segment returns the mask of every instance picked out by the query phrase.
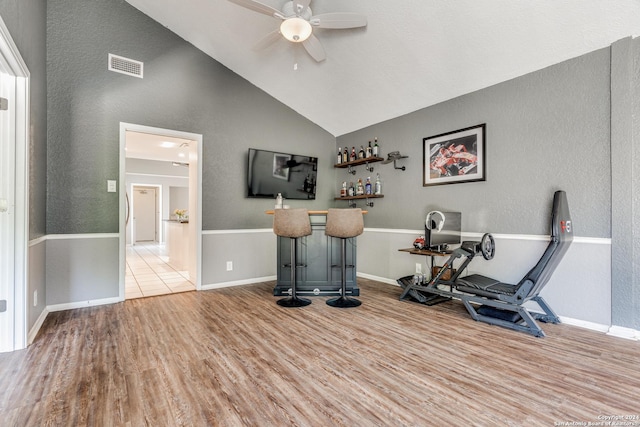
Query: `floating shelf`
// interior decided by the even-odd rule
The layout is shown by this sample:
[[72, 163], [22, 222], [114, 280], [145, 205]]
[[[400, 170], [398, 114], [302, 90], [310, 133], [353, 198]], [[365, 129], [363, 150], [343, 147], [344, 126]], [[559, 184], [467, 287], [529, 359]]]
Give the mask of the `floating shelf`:
[[361, 165], [363, 164], [379, 162], [385, 160], [384, 158], [378, 157], [367, 157], [369, 158], [365, 158], [357, 159], [352, 161], [336, 164], [333, 166], [336, 168], [347, 168], [353, 166]]
[[362, 199], [379, 198], [383, 198], [384, 196], [385, 195], [380, 195], [371, 194], [367, 195], [348, 196], [344, 197], [336, 197], [335, 200], [353, 200]]

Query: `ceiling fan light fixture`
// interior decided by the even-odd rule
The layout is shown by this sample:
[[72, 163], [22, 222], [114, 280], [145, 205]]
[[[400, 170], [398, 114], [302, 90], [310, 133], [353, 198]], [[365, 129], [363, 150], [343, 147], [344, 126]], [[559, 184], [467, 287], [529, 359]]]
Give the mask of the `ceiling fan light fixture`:
[[297, 17], [293, 17], [283, 21], [280, 27], [280, 31], [283, 36], [288, 40], [292, 42], [302, 42], [306, 40], [311, 36], [312, 30], [311, 24], [307, 20]]

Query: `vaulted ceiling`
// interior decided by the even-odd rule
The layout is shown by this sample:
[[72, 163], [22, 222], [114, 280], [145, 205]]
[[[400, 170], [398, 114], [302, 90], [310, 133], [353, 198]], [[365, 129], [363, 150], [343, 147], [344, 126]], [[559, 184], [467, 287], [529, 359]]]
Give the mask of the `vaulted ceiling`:
[[[266, 35], [279, 27], [281, 21], [224, 0], [125, 0], [233, 71], [335, 136], [339, 136], [443, 101], [505, 81], [609, 45], [619, 39], [640, 33], [640, 1], [636, 0], [382, 0], [312, 0], [310, 6], [314, 15], [332, 12], [353, 12], [365, 15], [369, 21], [366, 28], [342, 29], [313, 29], [326, 51], [326, 61], [315, 62], [300, 44], [281, 40], [261, 50], [254, 50], [255, 45]], [[264, 4], [281, 11], [287, 0], [260, 0]]]

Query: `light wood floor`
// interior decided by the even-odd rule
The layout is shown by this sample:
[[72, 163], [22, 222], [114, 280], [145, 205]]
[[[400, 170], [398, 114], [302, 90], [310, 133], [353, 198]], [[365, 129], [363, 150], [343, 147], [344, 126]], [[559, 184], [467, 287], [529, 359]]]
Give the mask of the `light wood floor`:
[[130, 300], [120, 304], [50, 313], [33, 345], [26, 350], [0, 355], [0, 425], [7, 426], [143, 426], [217, 426], [553, 426], [563, 422], [599, 422], [603, 416], [640, 416], [640, 344], [567, 325], [543, 325], [547, 338], [540, 338], [472, 321], [459, 301], [428, 307], [398, 300], [400, 288], [359, 278], [361, 308], [341, 310], [326, 306], [324, 297], [314, 297], [312, 305], [299, 309], [280, 308], [271, 294], [274, 282], [223, 289]]

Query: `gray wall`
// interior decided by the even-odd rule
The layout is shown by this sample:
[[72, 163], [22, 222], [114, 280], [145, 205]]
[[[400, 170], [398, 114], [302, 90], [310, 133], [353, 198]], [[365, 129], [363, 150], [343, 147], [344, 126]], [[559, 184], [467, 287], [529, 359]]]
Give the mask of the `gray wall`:
[[[390, 165], [374, 166], [384, 179], [384, 199], [378, 200], [365, 219], [367, 227], [420, 230], [427, 210], [435, 209], [463, 211], [463, 231], [474, 233], [486, 232], [522, 235], [548, 235], [548, 215], [553, 190], [567, 190], [576, 236], [584, 238], [611, 238], [611, 255], [600, 242], [584, 241], [575, 246], [563, 265], [573, 268], [573, 275], [564, 273], [566, 280], [548, 290], [558, 299], [553, 306], [565, 306], [561, 314], [592, 322], [613, 325], [638, 330], [640, 326], [640, 253], [639, 221], [640, 201], [636, 196], [640, 181], [640, 39], [620, 40], [610, 48], [601, 49], [547, 68], [338, 138], [335, 146], [358, 146], [377, 136], [381, 141], [383, 153], [397, 149], [410, 157], [398, 163], [407, 166], [407, 172], [394, 170]], [[422, 138], [481, 123], [487, 124], [487, 181], [422, 188]], [[359, 255], [359, 265], [366, 266], [360, 259], [375, 258], [377, 251], [364, 249]], [[566, 297], [561, 291], [567, 291], [576, 307], [566, 306]], [[401, 272], [388, 267], [376, 274], [382, 275]], [[610, 283], [603, 279], [603, 268], [611, 273]], [[517, 251], [526, 250], [527, 243], [523, 241]], [[339, 173], [336, 185], [347, 177]]]
[[46, 0], [0, 0], [0, 13], [30, 72], [30, 98], [31, 144], [29, 148], [30, 164], [29, 232], [31, 240], [46, 234], [46, 157], [47, 97], [46, 62]]
[[[331, 153], [335, 140], [331, 135], [244, 80], [122, 0], [89, 1], [77, 0], [59, 0], [48, 3], [48, 54], [49, 98], [47, 231], [56, 234], [83, 233], [118, 233], [118, 194], [106, 192], [106, 180], [118, 178], [119, 122], [126, 122], [203, 134], [203, 229], [250, 228], [271, 223], [260, 213], [274, 203], [245, 199], [245, 184], [247, 149], [253, 146], [281, 151], [297, 145], [304, 152], [300, 154], [321, 157], [319, 175], [323, 191], [314, 204], [325, 207], [332, 195], [329, 191]], [[144, 80], [107, 71], [107, 53], [113, 53], [144, 62]]]
[[[46, 234], [46, 129], [47, 125], [46, 34], [46, 0], [0, 0], [0, 14], [30, 72], [30, 146], [28, 151], [29, 159], [29, 237], [32, 241]], [[29, 248], [28, 282], [27, 289], [27, 330], [31, 330], [45, 308], [46, 296], [46, 278], [44, 274], [46, 266], [46, 254], [44, 242], [39, 242]], [[33, 306], [33, 297], [35, 290], [38, 294], [37, 306]]]
[[640, 330], [640, 217], [640, 200], [637, 195], [640, 184], [640, 39], [627, 38], [617, 42], [612, 47], [612, 133], [611, 137], [612, 151], [612, 241], [612, 302], [612, 318], [614, 324]]
[[[463, 230], [478, 232], [545, 235], [549, 233], [548, 215], [553, 191], [561, 189], [567, 191], [577, 236], [610, 237], [610, 155], [609, 138], [610, 103], [609, 88], [610, 74], [609, 49], [602, 49], [519, 78], [342, 136], [337, 139], [336, 147], [366, 145], [373, 137], [378, 137], [383, 155], [396, 149], [410, 157], [397, 163], [407, 167], [406, 171], [394, 170], [392, 163], [386, 165], [374, 164], [374, 174], [380, 172], [383, 182], [384, 198], [377, 200], [366, 220], [367, 227], [420, 229], [424, 223], [425, 214], [433, 208], [463, 212]], [[486, 123], [486, 181], [426, 187], [422, 186], [423, 160], [423, 138], [476, 125]], [[355, 178], [369, 175], [361, 166]], [[338, 181], [347, 180], [347, 173], [340, 171]]]
[[[117, 193], [106, 193], [106, 180], [119, 178], [119, 126], [121, 122], [203, 134], [202, 218], [203, 230], [242, 229], [271, 226], [271, 218], [262, 212], [273, 207], [273, 200], [254, 200], [245, 198], [246, 168], [249, 147], [287, 152], [294, 145], [301, 154], [320, 158], [318, 175], [320, 188], [317, 200], [304, 206], [326, 207], [333, 197], [332, 187], [333, 173], [330, 160], [335, 139], [331, 135], [232, 72], [122, 0], [87, 1], [81, 0], [58, 0], [49, 2], [47, 13], [48, 118], [47, 207], [47, 233], [58, 237], [47, 245], [47, 250], [82, 248], [89, 256], [100, 257], [105, 265], [117, 265], [118, 247], [102, 236], [97, 236], [92, 243], [68, 235], [104, 233], [118, 233], [120, 207]], [[60, 304], [118, 296], [118, 268], [102, 269], [99, 276], [69, 259], [58, 257], [47, 261], [48, 304]], [[118, 74], [107, 70], [108, 52], [144, 62], [144, 79]], [[211, 264], [210, 254], [203, 251], [203, 265]], [[62, 235], [67, 235], [68, 247], [61, 243]]]

